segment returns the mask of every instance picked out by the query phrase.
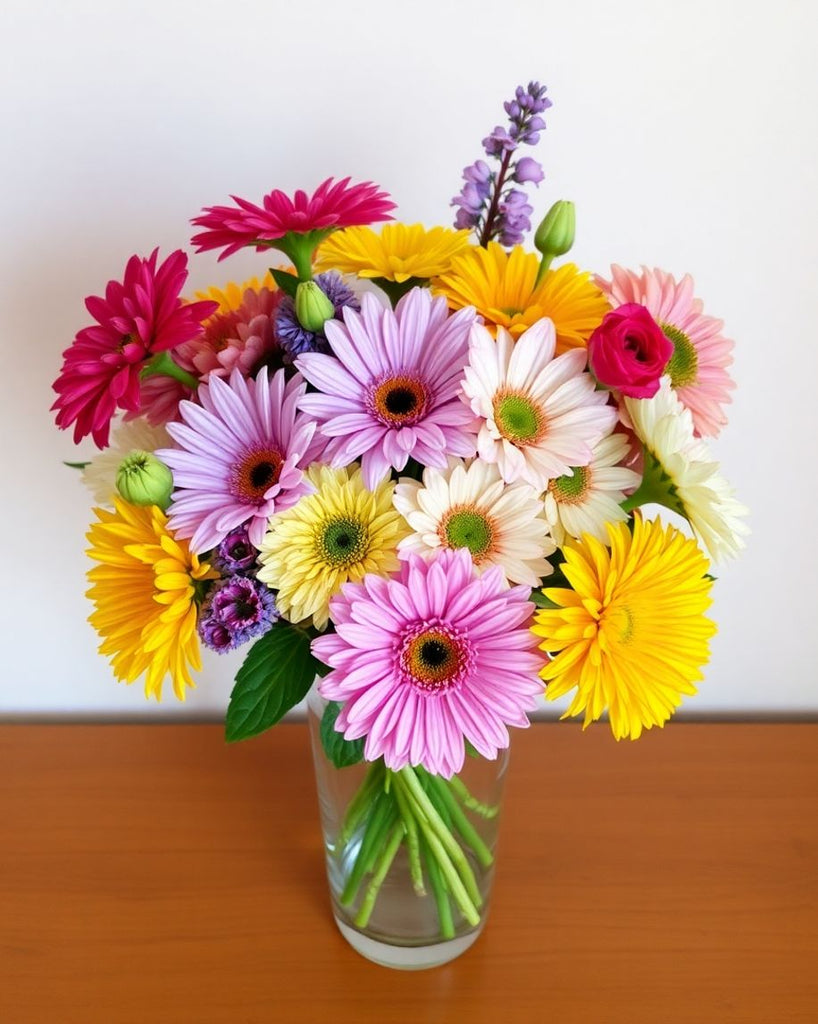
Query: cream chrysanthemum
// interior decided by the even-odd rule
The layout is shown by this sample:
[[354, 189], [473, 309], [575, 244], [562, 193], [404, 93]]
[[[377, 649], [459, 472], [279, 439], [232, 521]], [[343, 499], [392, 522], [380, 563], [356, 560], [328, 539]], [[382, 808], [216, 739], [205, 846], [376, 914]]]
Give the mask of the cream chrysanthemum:
[[397, 544], [408, 530], [392, 504], [394, 484], [386, 478], [371, 491], [364, 486], [360, 467], [335, 469], [314, 464], [307, 475], [316, 492], [302, 498], [294, 507], [271, 517], [268, 531], [262, 541], [259, 558], [262, 566], [256, 577], [278, 592], [277, 606], [280, 613], [294, 623], [311, 617], [319, 630], [328, 623], [329, 600], [345, 582], [361, 580], [366, 573], [385, 575], [398, 569]]
[[160, 699], [164, 678], [170, 674], [175, 695], [184, 701], [186, 688], [194, 686], [189, 670], [201, 668], [196, 606], [197, 586], [203, 581], [217, 578], [219, 574], [190, 551], [186, 541], [176, 539], [167, 529], [167, 516], [156, 506], [135, 507], [116, 497], [113, 511], [95, 509], [99, 521], [92, 524], [86, 538], [90, 541], [89, 556], [99, 564], [87, 572], [92, 586], [87, 595], [97, 607], [88, 620], [104, 640], [98, 652], [110, 658], [116, 678], [129, 684], [146, 672], [145, 693]]
[[395, 489], [393, 502], [414, 532], [399, 543], [399, 552], [415, 552], [427, 558], [441, 548], [468, 548], [475, 564], [481, 570], [498, 564], [509, 582], [537, 587], [542, 578], [554, 571], [546, 557], [556, 549], [549, 535], [537, 491], [526, 483], [505, 484], [497, 467], [477, 460], [467, 466], [461, 459], [451, 459], [445, 472], [428, 467], [423, 474], [423, 482], [407, 479], [401, 480]]
[[691, 412], [682, 405], [672, 388], [668, 377], [663, 377], [660, 389], [652, 399], [623, 399], [635, 432], [644, 447], [644, 466], [642, 483], [635, 493], [630, 496], [625, 507], [630, 509], [649, 502], [659, 503], [685, 517], [714, 560], [735, 556], [745, 546], [743, 538], [750, 531], [743, 519], [749, 510], [734, 498], [734, 492], [722, 475], [704, 443], [695, 438]]
[[552, 657], [539, 674], [547, 681], [546, 697], [553, 700], [576, 688], [577, 692], [563, 718], [584, 712], [584, 728], [608, 709], [614, 737], [638, 739], [643, 729], [664, 725], [685, 694], [696, 694], [694, 681], [702, 679], [701, 667], [709, 658], [708, 642], [717, 628], [704, 614], [711, 603], [707, 560], [694, 541], [659, 521], [645, 521], [636, 513], [632, 534], [625, 522], [609, 526], [609, 549], [590, 535], [568, 545], [562, 570], [571, 589], [546, 588], [543, 592], [552, 607], [538, 610], [532, 632], [544, 639], [540, 647]]
[[572, 467], [589, 464], [597, 443], [613, 430], [618, 413], [608, 402], [608, 392], [596, 390], [592, 376], [585, 371], [587, 359], [586, 349], [574, 349], [554, 358], [556, 340], [554, 325], [549, 319], [540, 320], [521, 335], [516, 343], [505, 329], [498, 326], [496, 342], [485, 327], [472, 327], [469, 362], [465, 369], [463, 392], [474, 414], [482, 420], [478, 438], [478, 454], [486, 463], [496, 463], [505, 482], [525, 480], [541, 494], [551, 479], [571, 472]]
[[95, 503], [108, 508], [112, 508], [117, 494], [116, 479], [118, 469], [125, 457], [135, 451], [152, 453], [171, 444], [171, 438], [163, 427], [151, 426], [144, 418], [122, 422], [112, 433], [112, 445], [94, 458], [81, 470], [82, 481], [91, 490]]
[[458, 231], [441, 227], [426, 229], [420, 224], [385, 224], [378, 234], [369, 227], [352, 227], [332, 234], [320, 247], [317, 253], [317, 268], [324, 270], [335, 270], [368, 279], [381, 279], [402, 284], [410, 280], [423, 281], [446, 272], [454, 259], [469, 247], [469, 232], [465, 230]]
[[572, 473], [555, 478], [550, 481], [545, 497], [545, 516], [550, 525], [552, 537], [561, 547], [567, 534], [577, 539], [585, 532], [606, 544], [608, 540], [606, 523], [625, 522], [629, 515], [620, 507], [625, 498], [625, 492], [635, 489], [640, 483], [640, 475], [620, 464], [627, 456], [630, 445], [626, 435], [614, 433], [601, 440], [594, 449], [592, 461], [586, 466], [574, 467]]

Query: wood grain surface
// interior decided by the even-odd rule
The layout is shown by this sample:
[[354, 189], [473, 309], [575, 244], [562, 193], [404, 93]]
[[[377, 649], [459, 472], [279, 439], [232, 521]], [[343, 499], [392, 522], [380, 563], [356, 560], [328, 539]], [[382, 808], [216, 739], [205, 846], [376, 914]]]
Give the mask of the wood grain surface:
[[818, 1020], [818, 725], [674, 724], [635, 743], [616, 744], [603, 726], [581, 733], [574, 725], [546, 723], [515, 734], [492, 912], [484, 935], [460, 960], [431, 971], [407, 974], [372, 966], [349, 948], [334, 928], [326, 888], [306, 727], [288, 724], [247, 743], [226, 747], [219, 726], [135, 725], [8, 725], [0, 728], [0, 1018], [3, 1024], [326, 1022], [333, 1024], [515, 1024], [670, 1024], [694, 1022], [781, 1024]]

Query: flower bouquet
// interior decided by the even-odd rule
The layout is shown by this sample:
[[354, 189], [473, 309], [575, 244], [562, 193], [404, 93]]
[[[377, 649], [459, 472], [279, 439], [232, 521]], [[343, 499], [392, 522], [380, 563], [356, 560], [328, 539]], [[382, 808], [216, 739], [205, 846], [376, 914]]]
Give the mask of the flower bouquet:
[[[247, 246], [266, 256], [263, 276], [185, 297], [186, 255], [131, 257], [122, 278], [85, 303], [94, 323], [77, 333], [55, 384], [57, 423], [107, 451], [79, 465], [99, 504], [89, 533], [91, 622], [119, 680], [144, 678], [146, 693], [159, 699], [166, 679], [181, 700], [200, 666], [201, 645], [220, 653], [250, 644], [226, 710], [227, 739], [240, 740], [270, 728], [318, 683], [309, 702], [336, 920], [357, 949], [383, 962], [417, 966], [443, 961], [473, 942], [486, 915], [509, 726], [525, 727], [540, 698], [574, 694], [565, 715], [583, 715], [585, 725], [606, 713], [617, 740], [665, 723], [700, 677], [715, 626], [706, 616], [712, 584], [708, 559], [732, 556], [743, 546], [744, 513], [701, 439], [720, 432], [733, 383], [728, 374], [732, 345], [693, 293], [692, 279], [647, 269], [596, 276], [560, 259], [574, 244], [574, 207], [556, 201], [524, 247], [542, 167], [528, 152], [545, 128], [546, 89], [532, 82], [504, 105], [508, 120], [483, 139], [484, 156], [465, 169], [453, 228], [390, 223], [394, 204], [375, 184], [328, 179], [312, 194], [271, 191], [259, 205], [240, 198], [197, 215], [196, 251], [221, 250], [221, 259]], [[689, 524], [690, 530], [643, 515], [644, 504], [660, 504]]]

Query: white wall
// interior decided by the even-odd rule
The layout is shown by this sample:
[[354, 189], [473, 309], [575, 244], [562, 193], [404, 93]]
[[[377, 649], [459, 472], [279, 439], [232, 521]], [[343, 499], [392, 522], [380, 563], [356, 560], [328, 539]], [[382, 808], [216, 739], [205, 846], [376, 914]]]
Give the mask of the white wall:
[[[48, 409], [61, 351], [87, 319], [81, 300], [120, 273], [128, 255], [187, 244], [190, 216], [234, 193], [257, 199], [273, 186], [311, 188], [329, 174], [375, 179], [396, 197], [404, 220], [447, 223], [462, 166], [480, 156], [480, 140], [502, 117], [502, 100], [529, 77], [547, 82], [554, 104], [540, 149], [548, 175], [536, 198], [538, 216], [558, 197], [573, 198], [580, 212], [576, 259], [601, 271], [612, 261], [692, 272], [708, 312], [723, 317], [737, 344], [734, 372], [739, 385], [727, 432], [717, 446], [726, 473], [752, 511], [753, 535], [744, 559], [720, 572], [714, 612], [721, 630], [700, 696], [688, 706], [696, 712], [818, 710], [815, 493], [816, 388], [816, 117], [818, 90], [814, 60], [818, 7], [809, 0], [715, 0], [476, 3], [401, 3], [174, 0], [135, 2], [4, 0], [0, 17], [0, 88], [3, 396], [3, 555], [1, 712], [105, 712], [125, 716], [148, 711], [140, 687], [115, 684], [86, 621], [84, 534], [89, 518], [89, 497], [61, 460], [77, 457], [69, 436], [56, 431]], [[158, 714], [218, 714], [224, 708], [237, 663], [212, 656], [184, 708], [168, 697]], [[263, 269], [264, 258], [244, 253], [218, 268], [210, 256], [193, 259], [193, 283], [219, 282]]]

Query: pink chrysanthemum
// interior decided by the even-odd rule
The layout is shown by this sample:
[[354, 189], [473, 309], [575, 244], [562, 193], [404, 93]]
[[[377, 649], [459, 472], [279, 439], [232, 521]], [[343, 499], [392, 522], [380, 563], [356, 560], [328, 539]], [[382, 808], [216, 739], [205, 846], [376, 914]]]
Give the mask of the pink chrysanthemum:
[[304, 353], [294, 363], [320, 394], [307, 394], [299, 407], [318, 419], [323, 435], [333, 439], [328, 449], [335, 467], [345, 466], [360, 456], [366, 486], [372, 490], [389, 469], [403, 470], [410, 456], [425, 465], [446, 468], [448, 455], [470, 457], [476, 452], [476, 428], [473, 415], [459, 397], [474, 311], [468, 307], [449, 317], [445, 297], [433, 298], [426, 289], [414, 288], [403, 297], [394, 311], [385, 307], [370, 293], [363, 295], [360, 315], [348, 307], [344, 311], [344, 325], [331, 320], [323, 327], [334, 354]]
[[245, 380], [239, 370], [234, 370], [228, 383], [213, 375], [197, 392], [200, 405], [184, 400], [179, 407], [182, 423], [168, 423], [167, 428], [179, 448], [161, 450], [156, 453], [172, 470], [176, 487], [169, 513], [169, 527], [179, 538], [190, 539], [190, 548], [196, 553], [214, 548], [232, 529], [247, 523], [250, 542], [258, 548], [266, 531], [268, 518], [275, 512], [289, 508], [311, 489], [302, 472], [320, 452], [313, 439], [315, 423], [296, 410], [307, 385], [297, 376], [286, 382], [284, 370], [279, 370], [268, 381], [267, 368], [262, 368], [256, 379]]
[[98, 324], [80, 330], [71, 346], [63, 353], [64, 362], [61, 374], [53, 386], [59, 396], [51, 408], [57, 410], [56, 422], [62, 430], [74, 423], [74, 442], [91, 433], [98, 447], [103, 448], [108, 444], [110, 422], [116, 410], [137, 411], [140, 403], [140, 371], [154, 354], [172, 349], [202, 333], [201, 322], [217, 308], [216, 302], [183, 303], [179, 296], [187, 276], [187, 256], [180, 250], [175, 251], [157, 268], [157, 249], [147, 259], [133, 255], [127, 264], [123, 281], [109, 281], [104, 297], [90, 296], [85, 300], [86, 307]]
[[644, 268], [640, 274], [615, 265], [611, 267], [612, 281], [597, 276], [596, 282], [616, 306], [628, 303], [638, 303], [646, 307], [674, 346], [674, 353], [665, 370], [679, 399], [691, 412], [696, 435], [701, 436], [717, 436], [727, 419], [722, 407], [731, 401], [729, 393], [736, 385], [725, 369], [732, 364], [733, 342], [722, 336], [723, 321], [704, 315], [702, 301], [693, 295], [694, 282], [687, 274], [678, 283], [672, 275], [661, 270]]
[[302, 190], [297, 190], [292, 199], [277, 188], [264, 197], [262, 207], [235, 196], [231, 197], [237, 205], [207, 207], [192, 223], [205, 229], [193, 237], [192, 241], [198, 252], [223, 248], [220, 260], [244, 247], [253, 245], [260, 251], [290, 232], [301, 234], [372, 223], [392, 219], [389, 212], [396, 207], [390, 197], [371, 182], [350, 185], [348, 177], [333, 184], [333, 178], [326, 179], [310, 197]]
[[537, 674], [543, 663], [529, 628], [533, 609], [528, 586], [508, 589], [499, 566], [478, 576], [467, 549], [439, 551], [430, 562], [411, 554], [399, 577], [388, 579], [369, 573], [361, 583], [347, 583], [329, 605], [336, 632], [313, 640], [314, 655], [333, 668], [320, 683], [320, 692], [327, 699], [344, 702], [335, 726], [349, 740], [366, 736], [364, 755], [370, 761], [382, 756], [388, 768], [396, 771], [410, 764], [449, 778], [463, 767], [465, 738], [488, 759], [510, 743], [506, 725], [527, 727], [526, 711], [533, 710], [543, 689]]

